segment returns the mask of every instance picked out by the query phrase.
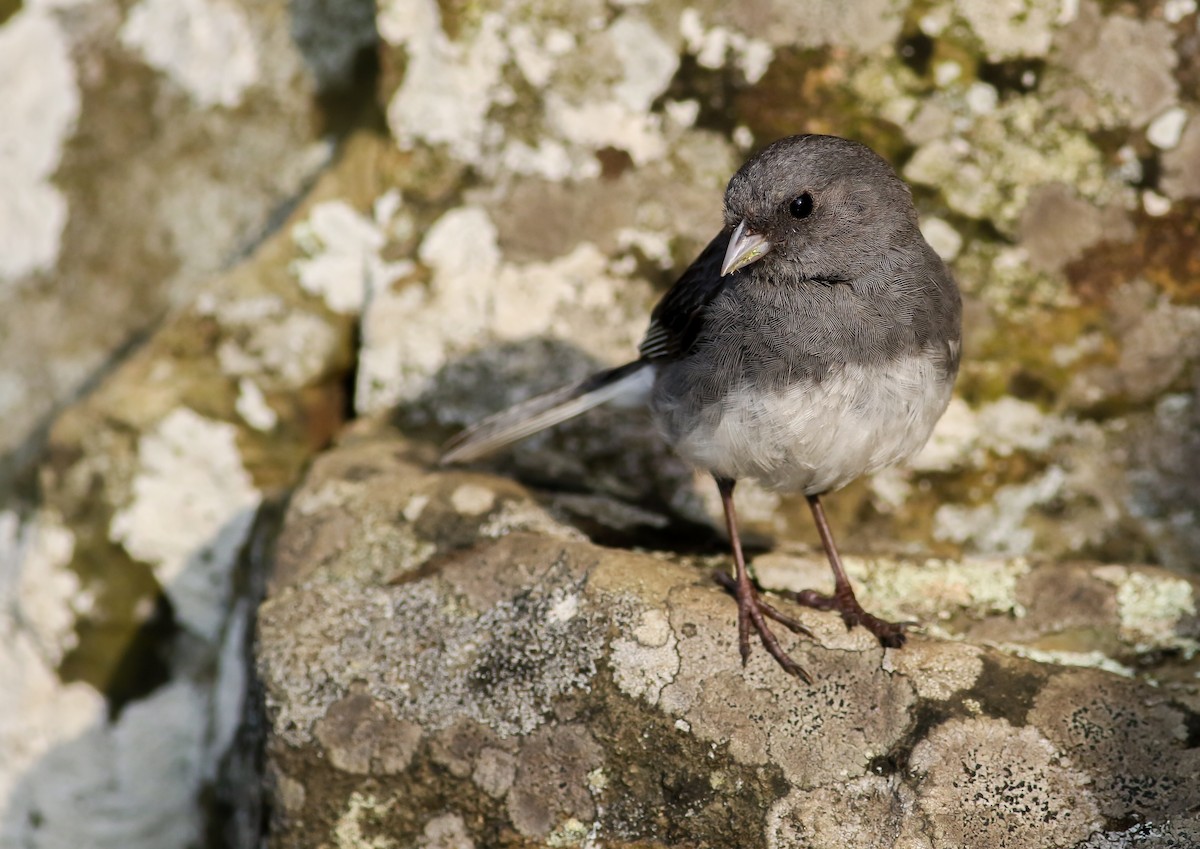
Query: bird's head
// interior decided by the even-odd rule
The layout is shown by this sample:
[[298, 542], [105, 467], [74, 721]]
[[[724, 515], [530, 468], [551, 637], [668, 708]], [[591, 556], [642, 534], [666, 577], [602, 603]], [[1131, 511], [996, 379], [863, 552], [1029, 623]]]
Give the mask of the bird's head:
[[896, 246], [911, 242], [914, 231], [918, 234], [916, 215], [908, 187], [882, 158], [860, 143], [833, 136], [801, 135], [778, 140], [745, 163], [730, 181], [725, 196], [725, 223], [733, 231], [721, 271], [724, 276], [752, 264], [783, 279], [853, 280], [866, 269], [885, 261]]

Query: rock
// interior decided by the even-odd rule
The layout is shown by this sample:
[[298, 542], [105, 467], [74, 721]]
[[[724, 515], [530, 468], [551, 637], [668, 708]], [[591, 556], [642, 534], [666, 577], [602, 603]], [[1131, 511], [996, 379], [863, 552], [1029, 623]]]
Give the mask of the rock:
[[0, 15], [0, 110], [7, 116], [0, 137], [0, 327], [0, 487], [36, 459], [51, 415], [92, 383], [114, 358], [152, 330], [168, 312], [194, 299], [207, 277], [231, 266], [277, 225], [278, 210], [295, 201], [328, 162], [332, 150], [324, 135], [332, 126], [317, 99], [336, 91], [342, 100], [362, 104], [362, 94], [350, 94], [356, 58], [376, 42], [372, 2], [141, 0], [133, 4], [98, 0], [86, 3], [33, 2], [6, 4]]
[[[71, 842], [124, 849], [197, 846], [204, 832], [258, 834], [253, 812], [258, 776], [243, 774], [236, 788], [223, 763], [253, 772], [254, 748], [237, 739], [247, 705], [249, 649], [256, 596], [265, 568], [260, 550], [272, 537], [282, 499], [313, 452], [327, 443], [342, 421], [353, 326], [318, 294], [308, 293], [290, 267], [311, 257], [288, 227], [262, 244], [252, 259], [204, 285], [201, 295], [82, 400], [58, 417], [48, 437], [49, 450], [39, 469], [39, 503], [0, 509], [0, 746], [0, 845], [43, 847]], [[305, 219], [311, 207], [336, 197], [343, 206], [372, 185], [355, 170], [338, 168], [325, 175], [291, 223]], [[212, 815], [209, 799], [218, 799], [222, 818]]]
[[[547, 495], [472, 470], [432, 471], [433, 447], [362, 429], [316, 463], [289, 506], [269, 596], [259, 614], [258, 665], [269, 715], [268, 760], [276, 804], [271, 846], [533, 845], [1038, 847], [1183, 846], [1200, 834], [1197, 727], [1200, 699], [1193, 675], [1200, 631], [1194, 584], [1154, 568], [1005, 561], [850, 560], [863, 595], [886, 615], [916, 617], [926, 623], [902, 650], [885, 650], [860, 629], [849, 633], [834, 614], [798, 612], [817, 638], [784, 637], [789, 650], [815, 677], [811, 688], [787, 677], [758, 646], [744, 669], [738, 660], [734, 604], [708, 577], [714, 558], [598, 547]], [[786, 551], [759, 555], [752, 565], [769, 585], [805, 584], [825, 568], [818, 554]]]
[[[509, 703], [533, 675], [532, 728], [499, 735], [488, 716], [436, 734], [362, 682], [332, 679], [294, 751], [327, 753], [331, 783], [276, 770], [271, 802], [300, 816], [331, 787], [346, 790], [328, 809], [328, 842], [460, 846], [504, 821], [503, 843], [588, 841], [589, 828], [636, 821], [645, 840], [682, 840], [622, 787], [716, 821], [711, 785], [743, 807], [711, 833], [798, 842], [950, 844], [994, 813], [989, 807], [900, 839], [902, 823], [963, 791], [944, 765], [973, 738], [982, 780], [1000, 740], [1022, 753], [1020, 776], [1059, 800], [1089, 774], [1060, 842], [1095, 847], [1187, 843], [1186, 824], [1149, 798], [1192, 762], [1162, 741], [1193, 730], [1194, 584], [1200, 540], [1200, 264], [1195, 246], [1200, 226], [1200, 39], [1193, 0], [1146, 5], [1046, 0], [759, 0], [753, 3], [572, 3], [279, 0], [25, 0], [0, 10], [0, 538], [0, 844], [186, 847], [218, 833], [234, 847], [258, 843], [260, 781], [247, 640], [280, 514], [301, 472], [352, 417], [390, 420], [405, 433], [393, 492], [374, 470], [395, 468], [370, 451], [318, 499], [300, 494], [274, 579], [279, 597], [325, 581], [393, 594], [440, 591], [518, 545], [546, 572], [549, 540], [562, 540], [577, 603], [531, 595], [519, 627], [494, 608], [534, 587], [527, 576], [467, 605], [517, 633], [543, 634], [542, 609], [581, 625], [503, 678]], [[431, 474], [429, 445], [498, 408], [632, 355], [652, 304], [713, 234], [727, 177], [754, 147], [794, 132], [835, 132], [869, 142], [909, 177], [930, 239], [950, 259], [965, 296], [967, 329], [959, 391], [928, 449], [910, 466], [860, 481], [828, 500], [835, 530], [876, 606], [924, 621], [923, 638], [888, 656], [815, 615], [819, 645], [796, 644], [823, 681], [888, 692], [909, 718], [882, 710], [848, 743], [841, 712], [821, 756], [845, 765], [852, 750], [909, 753], [838, 782], [796, 753], [759, 762], [754, 736], [802, 733], [779, 722], [779, 680], [758, 658], [746, 674], [728, 658], [730, 607], [692, 564], [721, 560], [715, 492], [668, 452], [643, 416], [606, 410], [528, 440], [474, 473]], [[739, 508], [760, 576], [779, 588], [826, 582], [805, 502], [740, 485]], [[1160, 774], [1129, 761], [1125, 785], [1095, 777], [1117, 757], [1108, 742], [1082, 752], [1056, 701], [1014, 684], [1011, 700], [988, 682], [1030, 681], [1046, 694], [1059, 679], [1082, 705], [1090, 687], [1129, 712], [1095, 721], [1148, 729]], [[719, 752], [730, 782], [701, 768], [671, 772], [671, 785], [614, 773], [600, 722], [568, 708], [588, 693], [656, 741], [652, 754]], [[416, 807], [404, 840], [377, 832], [393, 800], [370, 781], [401, 783], [450, 774], [472, 805]], [[715, 684], [685, 690], [672, 664], [710, 656]], [[654, 579], [619, 616], [614, 596], [635, 565]], [[583, 626], [608, 616], [616, 624], [597, 643]], [[280, 712], [311, 703], [275, 688]], [[451, 606], [434, 625], [466, 632]], [[694, 608], [697, 634], [683, 634], [678, 616]], [[549, 649], [583, 665], [553, 671]], [[407, 568], [409, 587], [383, 584]]]

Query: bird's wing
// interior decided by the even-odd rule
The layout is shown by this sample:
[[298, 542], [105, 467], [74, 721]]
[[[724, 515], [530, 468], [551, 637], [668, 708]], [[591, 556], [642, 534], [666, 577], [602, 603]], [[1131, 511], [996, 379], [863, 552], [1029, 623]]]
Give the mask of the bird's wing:
[[641, 358], [651, 361], [676, 357], [687, 351], [699, 333], [703, 309], [736, 274], [722, 278], [720, 271], [721, 265], [731, 234], [730, 228], [724, 228], [709, 244], [685, 271], [654, 308], [648, 329], [639, 347]]

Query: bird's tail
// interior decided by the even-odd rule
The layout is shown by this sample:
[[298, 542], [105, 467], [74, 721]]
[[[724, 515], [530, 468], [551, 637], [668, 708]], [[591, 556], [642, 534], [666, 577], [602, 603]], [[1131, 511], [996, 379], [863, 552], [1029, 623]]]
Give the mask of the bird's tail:
[[579, 382], [530, 399], [489, 417], [459, 433], [446, 444], [440, 463], [445, 464], [472, 461], [528, 436], [574, 417], [599, 405], [610, 402], [631, 406], [648, 401], [655, 368], [647, 361], [636, 361], [622, 366], [597, 373]]

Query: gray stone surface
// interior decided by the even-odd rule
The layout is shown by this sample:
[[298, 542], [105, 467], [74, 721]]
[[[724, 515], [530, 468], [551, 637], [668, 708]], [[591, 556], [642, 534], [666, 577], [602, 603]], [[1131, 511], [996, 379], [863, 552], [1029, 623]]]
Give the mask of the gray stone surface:
[[[629, 356], [655, 299], [713, 233], [723, 183], [749, 150], [781, 135], [810, 130], [855, 136], [880, 150], [912, 181], [929, 239], [952, 263], [966, 297], [967, 339], [958, 396], [917, 464], [857, 483], [828, 500], [837, 534], [877, 605], [923, 620], [925, 639], [866, 668], [879, 652], [825, 626], [808, 662], [892, 694], [917, 717], [950, 700], [911, 748], [910, 768], [826, 782], [821, 765], [756, 751], [757, 718], [780, 710], [774, 683], [718, 746], [733, 778], [717, 794], [780, 777], [767, 835], [856, 834], [850, 842], [889, 841], [906, 818], [960, 792], [942, 759], [972, 730], [983, 764], [1006, 734], [1053, 801], [1100, 768], [1053, 723], [1062, 706], [995, 704], [988, 671], [1104, 686], [1065, 664], [1131, 678], [1137, 725], [1159, 740], [1179, 732], [1169, 712], [1196, 708], [1170, 669], [1190, 670], [1200, 529], [1196, 231], [1200, 228], [1200, 15], [1193, 0], [1116, 3], [1034, 0], [580, 3], [277, 0], [24, 0], [0, 5], [0, 490], [21, 460], [21, 498], [0, 503], [0, 844], [186, 846], [232, 828], [239, 846], [256, 841], [253, 716], [239, 731], [251, 610], [284, 498], [349, 415], [393, 417], [417, 452], [500, 406]], [[297, 594], [331, 563], [364, 586], [404, 564], [516, 528], [533, 554], [566, 533], [573, 552], [648, 550], [639, 573], [671, 584], [595, 641], [545, 643], [581, 665], [508, 721], [542, 723], [502, 738], [474, 726], [426, 745], [421, 725], [354, 681], [336, 683], [338, 709], [315, 701], [311, 745], [336, 751], [337, 788], [378, 775], [403, 783], [429, 762], [481, 793], [479, 807], [432, 809], [406, 833], [413, 845], [457, 845], [519, 808], [504, 842], [536, 844], [546, 823], [599, 822], [660, 817], [587, 782], [610, 750], [581, 714], [559, 715], [580, 680], [660, 743], [692, 707], [666, 669], [704, 646], [671, 624], [693, 608], [728, 642], [729, 605], [683, 561], [716, 553], [713, 490], [668, 454], [644, 419], [610, 411], [533, 438], [471, 478], [436, 478], [447, 488], [321, 512], [325, 554], [303, 547], [277, 579]], [[1171, 785], [1133, 767], [1130, 785], [1086, 784], [1069, 832], [1096, 818], [1083, 846], [1186, 845], [1190, 827], [1146, 795]], [[826, 580], [804, 503], [742, 487], [738, 504], [764, 581], [794, 588]], [[387, 843], [369, 784], [340, 797], [281, 770], [270, 800], [285, 812], [326, 797], [333, 844]], [[837, 711], [819, 749], [833, 759], [893, 740], [899, 717], [883, 711], [848, 743]], [[714, 697], [744, 698], [742, 673], [713, 648]], [[707, 774], [645, 791], [711, 806]], [[585, 578], [579, 623], [611, 610], [611, 593]], [[496, 600], [469, 600], [518, 638], [536, 627], [504, 625]], [[408, 590], [448, 587], [432, 561]], [[970, 817], [908, 841], [952, 840]], [[1162, 770], [1187, 768], [1186, 756], [1163, 747]], [[541, 757], [560, 746], [574, 753], [569, 769]], [[538, 815], [526, 802], [572, 787]], [[711, 748], [718, 732], [697, 718], [695, 737]], [[403, 474], [426, 481], [428, 456], [420, 455]], [[1146, 825], [1120, 818], [1140, 806], [1159, 818]], [[592, 576], [591, 566], [573, 559], [564, 574]], [[438, 624], [466, 633], [452, 608]], [[501, 695], [518, 696], [521, 664]], [[44, 423], [48, 451], [28, 435]]]
[[0, 15], [0, 109], [6, 116], [0, 140], [0, 336], [0, 491], [35, 458], [51, 414], [94, 382], [121, 352], [145, 335], [171, 311], [192, 300], [208, 276], [233, 265], [277, 224], [278, 211], [294, 201], [329, 160], [333, 139], [318, 96], [340, 85], [341, 97], [360, 103], [363, 96], [348, 94], [357, 53], [375, 42], [371, 3], [185, 1], [165, 0], [66, 2], [34, 0]]
[[[39, 469], [39, 503], [0, 509], [0, 796], [0, 846], [49, 847], [72, 844], [127, 849], [197, 846], [209, 835], [229, 837], [229, 846], [257, 841], [254, 743], [235, 743], [246, 710], [253, 610], [281, 500], [312, 452], [327, 442], [343, 420], [354, 326], [300, 286], [288, 266], [303, 255], [288, 228], [260, 246], [253, 260], [206, 284], [204, 293], [83, 400], [59, 416], [48, 438], [49, 450]], [[332, 170], [312, 191], [311, 204], [371, 190], [359, 169]]]
[[[272, 846], [417, 846], [450, 829], [457, 845], [835, 847], [1088, 847], [1110, 834], [1119, 846], [1186, 846], [1197, 828], [1200, 696], [1195, 677], [1200, 622], [1190, 604], [1198, 587], [1160, 570], [1091, 564], [850, 560], [865, 597], [886, 614], [926, 622], [903, 650], [884, 650], [862, 631], [848, 632], [835, 614], [799, 612], [816, 639], [786, 637], [787, 648], [816, 678], [811, 688], [788, 677], [759, 649], [744, 669], [737, 658], [735, 605], [707, 576], [721, 556], [699, 559], [600, 547], [588, 540], [550, 494], [536, 495], [504, 479], [467, 471], [430, 471], [431, 447], [361, 430], [318, 461], [290, 503], [269, 598], [260, 610], [258, 658], [270, 724], [267, 762], [277, 792]], [[824, 568], [817, 553], [764, 553], [751, 564], [768, 585], [804, 584]], [[1149, 842], [1128, 835], [1176, 835]]]

